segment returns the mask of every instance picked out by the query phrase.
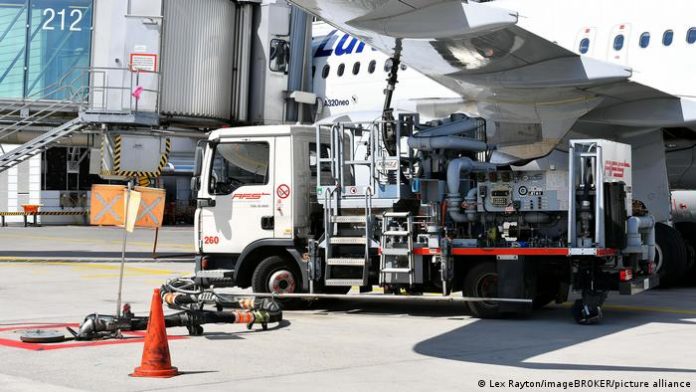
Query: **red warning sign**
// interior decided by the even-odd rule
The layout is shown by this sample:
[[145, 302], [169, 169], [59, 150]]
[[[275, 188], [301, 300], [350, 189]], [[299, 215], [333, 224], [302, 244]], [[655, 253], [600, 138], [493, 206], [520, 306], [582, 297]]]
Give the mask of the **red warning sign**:
[[290, 194], [290, 188], [287, 184], [282, 184], [277, 187], [276, 192], [277, 196], [282, 199], [286, 199]]

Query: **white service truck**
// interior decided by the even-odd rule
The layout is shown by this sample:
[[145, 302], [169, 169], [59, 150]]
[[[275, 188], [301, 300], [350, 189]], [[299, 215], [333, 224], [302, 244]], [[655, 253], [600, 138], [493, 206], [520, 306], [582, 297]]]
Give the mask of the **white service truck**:
[[579, 293], [572, 312], [579, 323], [592, 323], [601, 319], [601, 306], [610, 290], [632, 295], [656, 286], [659, 280], [654, 271], [655, 247], [655, 222], [648, 212], [632, 205], [631, 146], [601, 139], [570, 141], [567, 166], [532, 172], [489, 162], [490, 153], [494, 148], [479, 137], [486, 122], [461, 115], [429, 126], [420, 123], [416, 114], [400, 114], [396, 120], [361, 123], [337, 122], [315, 126], [291, 125], [256, 126], [215, 130], [197, 151], [194, 180], [198, 202], [195, 221], [196, 281], [203, 285], [252, 287], [256, 293], [274, 293], [292, 298], [293, 294], [330, 295], [346, 294], [354, 286], [367, 293], [377, 284], [388, 294], [452, 293], [461, 291], [473, 314], [482, 318], [524, 313], [552, 302], [566, 302], [571, 289]]

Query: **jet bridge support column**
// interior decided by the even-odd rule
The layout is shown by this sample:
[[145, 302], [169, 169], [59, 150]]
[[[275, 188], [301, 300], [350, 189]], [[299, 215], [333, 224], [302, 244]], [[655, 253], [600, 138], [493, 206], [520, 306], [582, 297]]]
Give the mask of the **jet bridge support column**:
[[[291, 13], [290, 36], [290, 49], [287, 93], [299, 91], [305, 92], [311, 89], [311, 59], [310, 55], [311, 47], [311, 22], [308, 16], [304, 11], [293, 5]], [[302, 121], [308, 117], [304, 115], [306, 111], [304, 105], [288, 97], [286, 105], [286, 111], [285, 122], [292, 122]]]

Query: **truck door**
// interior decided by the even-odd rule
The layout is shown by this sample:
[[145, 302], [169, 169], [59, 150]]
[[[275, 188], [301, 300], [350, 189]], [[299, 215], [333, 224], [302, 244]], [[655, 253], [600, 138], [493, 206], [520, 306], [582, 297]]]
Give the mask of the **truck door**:
[[264, 138], [247, 138], [231, 141], [223, 141], [210, 147], [212, 156], [207, 166], [207, 179], [201, 191], [210, 201], [208, 206], [199, 209], [200, 240], [203, 253], [227, 253], [240, 254], [247, 245], [257, 240], [274, 237], [274, 158], [275, 140], [271, 137]]

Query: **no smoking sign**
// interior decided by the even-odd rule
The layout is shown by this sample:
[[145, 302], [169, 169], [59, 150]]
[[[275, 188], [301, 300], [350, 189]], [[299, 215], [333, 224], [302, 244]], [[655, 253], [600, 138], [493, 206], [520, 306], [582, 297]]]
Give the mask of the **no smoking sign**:
[[286, 199], [290, 194], [290, 188], [287, 184], [282, 184], [277, 187], [276, 192], [277, 196], [282, 199]]

